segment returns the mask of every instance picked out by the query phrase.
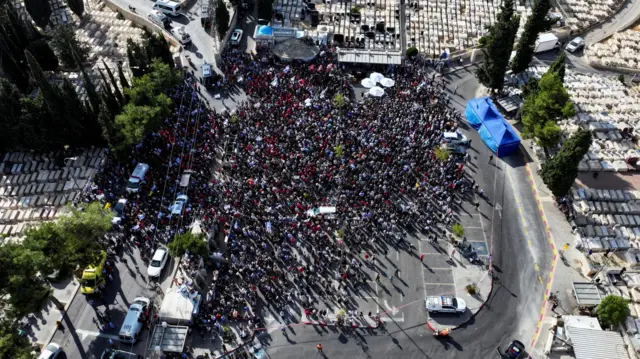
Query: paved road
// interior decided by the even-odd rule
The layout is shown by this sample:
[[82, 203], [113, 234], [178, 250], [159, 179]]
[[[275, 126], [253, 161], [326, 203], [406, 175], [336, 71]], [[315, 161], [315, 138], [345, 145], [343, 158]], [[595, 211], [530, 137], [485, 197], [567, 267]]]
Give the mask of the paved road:
[[627, 0], [621, 9], [612, 17], [594, 29], [584, 36], [586, 45], [596, 43], [609, 36], [615, 33], [623, 30], [632, 25], [640, 16], [640, 0]]
[[[296, 325], [284, 336], [272, 326], [266, 341], [267, 352], [270, 358], [321, 358], [314, 345], [322, 342], [327, 358], [384, 358], [400, 356], [404, 358], [493, 358], [497, 346], [505, 347], [511, 340], [516, 339], [529, 344], [535, 332], [551, 262], [551, 255], [544, 228], [528, 179], [523, 157], [519, 154], [502, 159], [494, 165], [488, 165], [489, 152], [474, 131], [464, 131], [472, 140], [472, 163], [467, 170], [484, 190], [488, 200], [482, 200], [479, 213], [468, 203], [459, 211], [460, 222], [468, 227], [467, 231], [473, 238], [486, 238], [492, 254], [497, 279], [486, 307], [464, 329], [454, 332], [448, 341], [435, 340], [425, 324], [427, 318], [422, 303], [425, 290], [438, 290], [436, 286], [429, 284], [437, 274], [425, 271], [427, 277], [421, 277], [419, 261], [406, 251], [400, 251], [398, 263], [406, 274], [403, 278], [406, 284], [397, 284], [403, 292], [402, 300], [382, 294], [399, 312], [386, 321], [386, 332], [378, 331], [376, 335], [361, 330], [356, 334], [312, 326]], [[464, 97], [455, 96], [458, 108], [464, 108], [464, 98], [476, 97], [477, 83], [470, 68], [448, 76], [452, 79], [450, 87], [459, 86], [458, 92]], [[482, 218], [481, 227], [470, 225], [478, 214]], [[429, 245], [413, 237], [409, 237], [417, 245]], [[381, 264], [394, 268], [384, 259]], [[439, 290], [446, 290], [443, 283]], [[397, 293], [390, 289], [391, 296]], [[378, 301], [382, 298], [369, 298]]]
[[[185, 26], [186, 32], [190, 34], [192, 39], [192, 44], [185, 47], [186, 54], [189, 54], [196, 68], [200, 69], [202, 64], [206, 61], [208, 63], [214, 63], [217, 43], [207, 31], [201, 26], [200, 15], [200, 0], [190, 7], [192, 8], [182, 10], [183, 14], [175, 17], [168, 16], [172, 21], [171, 26], [175, 28]], [[136, 12], [141, 16], [146, 17], [151, 11], [155, 2], [150, 0], [115, 0], [113, 1], [127, 10], [129, 5], [136, 8]]]
[[[97, 312], [87, 303], [87, 297], [81, 294], [77, 295], [68, 310], [64, 322], [66, 330], [57, 332], [52, 341], [61, 345], [67, 357], [72, 359], [81, 358], [99, 358], [101, 353], [109, 346], [109, 339], [113, 340], [116, 348], [144, 355], [149, 331], [143, 332], [141, 341], [133, 345], [121, 343], [117, 340], [118, 333], [128, 309], [130, 303], [137, 297], [144, 296], [152, 299], [159, 305], [161, 300], [154, 291], [148, 288], [146, 276], [146, 265], [142, 262], [137, 249], [132, 249], [125, 254], [128, 263], [117, 262], [113, 274], [114, 281], [107, 288], [106, 302], [109, 306], [115, 328], [101, 331], [95, 322]], [[162, 274], [163, 281], [172, 274], [175, 264], [173, 260], [165, 268]], [[104, 302], [97, 300], [97, 308], [101, 311], [105, 310]], [[141, 274], [136, 272], [135, 265], [139, 267]]]

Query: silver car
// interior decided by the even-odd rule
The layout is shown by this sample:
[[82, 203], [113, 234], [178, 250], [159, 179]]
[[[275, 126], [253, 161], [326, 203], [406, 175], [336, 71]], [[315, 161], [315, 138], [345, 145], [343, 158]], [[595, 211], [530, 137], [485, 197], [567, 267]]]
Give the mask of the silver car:
[[571, 53], [575, 52], [583, 48], [585, 44], [584, 39], [581, 37], [576, 37], [566, 46], [566, 50]]

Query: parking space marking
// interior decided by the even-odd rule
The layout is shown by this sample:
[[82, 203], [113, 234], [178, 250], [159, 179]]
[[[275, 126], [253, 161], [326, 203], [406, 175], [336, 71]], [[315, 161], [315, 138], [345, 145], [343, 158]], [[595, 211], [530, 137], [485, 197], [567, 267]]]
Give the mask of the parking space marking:
[[[424, 298], [428, 297], [427, 296], [426, 286], [425, 284], [426, 280], [424, 270], [423, 264], [421, 262], [420, 265], [422, 268], [421, 272], [422, 276], [423, 288], [424, 294]], [[419, 252], [422, 253], [422, 247], [421, 249], [422, 241], [419, 241]]]
[[426, 285], [436, 285], [451, 286], [455, 286], [455, 283], [451, 282], [438, 283], [428, 282], [423, 283]]

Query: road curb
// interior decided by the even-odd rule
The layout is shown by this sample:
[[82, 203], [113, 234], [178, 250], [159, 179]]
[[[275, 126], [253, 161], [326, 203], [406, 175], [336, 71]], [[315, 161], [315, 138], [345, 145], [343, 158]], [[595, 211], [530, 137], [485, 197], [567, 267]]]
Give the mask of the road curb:
[[[70, 299], [67, 303], [65, 303], [63, 310], [59, 310], [60, 314], [60, 319], [58, 320], [63, 321], [65, 313], [71, 305], [78, 293], [80, 289], [80, 284], [78, 283], [74, 292]], [[59, 329], [56, 327], [52, 333], [45, 341], [47, 343], [45, 343], [41, 345], [44, 346], [49, 344]], [[36, 342], [37, 344], [41, 344], [41, 343]], [[55, 323], [52, 324], [55, 325]]]
[[554, 277], [557, 260], [557, 250], [553, 238], [538, 192], [537, 187], [534, 180], [533, 175], [525, 154], [523, 154], [525, 165], [529, 179], [538, 207], [545, 229], [552, 252], [552, 260], [549, 277], [547, 281], [544, 297], [539, 319], [537, 324], [535, 333], [529, 348], [533, 349], [539, 337], [541, 326], [545, 315], [552, 284]]

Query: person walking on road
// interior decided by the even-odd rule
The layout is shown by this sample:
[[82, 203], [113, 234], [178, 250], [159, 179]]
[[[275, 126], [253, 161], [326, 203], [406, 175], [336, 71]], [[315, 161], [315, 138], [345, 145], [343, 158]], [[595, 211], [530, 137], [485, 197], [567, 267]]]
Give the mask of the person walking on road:
[[424, 256], [424, 254], [420, 254], [420, 256], [419, 257], [421, 262], [423, 262]]
[[380, 274], [378, 273], [376, 273], [376, 277], [375, 278], [376, 282], [379, 282], [380, 280]]
[[319, 344], [315, 347], [317, 347], [318, 352], [323, 353], [323, 346], [320, 344]]
[[399, 276], [400, 269], [398, 268], [396, 268], [395, 272], [395, 276]]
[[494, 156], [492, 155], [490, 155], [488, 163], [490, 163], [488, 164], [492, 163], [492, 162], [494, 158]]
[[393, 276], [389, 276], [389, 279], [390, 283], [393, 283]]

